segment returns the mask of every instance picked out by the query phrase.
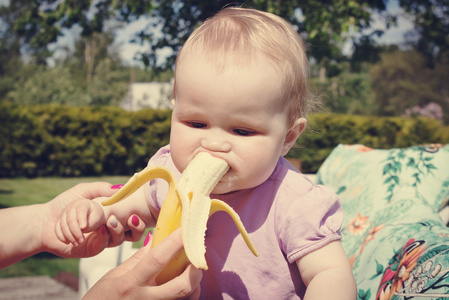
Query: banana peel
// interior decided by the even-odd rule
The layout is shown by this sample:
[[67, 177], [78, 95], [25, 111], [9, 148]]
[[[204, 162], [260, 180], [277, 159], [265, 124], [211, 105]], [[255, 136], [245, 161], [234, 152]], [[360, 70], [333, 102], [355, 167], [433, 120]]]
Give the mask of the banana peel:
[[254, 255], [258, 257], [258, 252], [251, 241], [245, 228], [237, 213], [227, 204], [221, 200], [211, 199], [209, 195], [220, 180], [228, 170], [229, 166], [224, 160], [215, 157], [205, 152], [199, 152], [186, 168], [177, 182], [169, 169], [162, 166], [147, 167], [129, 179], [127, 183], [116, 193], [101, 203], [105, 206], [113, 204], [127, 198], [144, 184], [153, 179], [160, 178], [168, 182], [169, 186], [167, 195], [161, 209], [154, 231], [152, 247], [156, 246], [175, 230], [181, 226], [184, 248], [165, 268], [156, 279], [156, 284], [162, 284], [180, 275], [190, 263], [199, 269], [207, 270], [208, 266], [205, 257], [205, 234], [208, 219], [214, 212], [223, 211], [229, 214], [235, 223], [248, 247]]

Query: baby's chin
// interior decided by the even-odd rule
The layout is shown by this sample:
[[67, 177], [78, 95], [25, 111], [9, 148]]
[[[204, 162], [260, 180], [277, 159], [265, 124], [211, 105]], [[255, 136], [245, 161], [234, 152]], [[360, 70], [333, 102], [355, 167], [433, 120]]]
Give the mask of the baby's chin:
[[212, 194], [219, 195], [231, 193], [235, 191], [227, 182], [224, 182], [220, 181], [213, 190], [212, 193]]

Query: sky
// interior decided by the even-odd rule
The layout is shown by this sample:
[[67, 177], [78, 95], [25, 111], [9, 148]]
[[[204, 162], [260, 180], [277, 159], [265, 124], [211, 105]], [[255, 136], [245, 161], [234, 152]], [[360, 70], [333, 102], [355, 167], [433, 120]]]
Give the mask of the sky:
[[398, 22], [397, 26], [393, 26], [387, 30], [384, 22], [382, 22], [378, 17], [373, 24], [374, 28], [386, 30], [385, 33], [379, 41], [381, 43], [386, 44], [390, 44], [397, 43], [399, 39], [399, 41], [403, 41], [404, 39], [403, 37], [404, 33], [414, 28], [413, 23], [409, 20], [405, 18], [401, 8], [400, 8], [398, 0], [389, 1], [388, 2], [387, 9], [391, 12], [399, 14]]
[[[121, 28], [116, 30], [116, 38], [115, 42], [119, 45], [120, 55], [123, 61], [129, 65], [140, 66], [141, 62], [132, 59], [140, 51], [145, 51], [149, 47], [148, 43], [140, 44], [128, 42], [133, 36], [133, 35], [145, 28], [148, 23], [148, 17], [142, 17], [137, 20]], [[375, 29], [380, 29], [385, 31], [384, 35], [380, 38], [378, 38], [378, 42], [382, 44], [397, 44], [404, 40], [403, 36], [405, 32], [413, 29], [413, 24], [403, 16], [399, 15], [397, 26], [390, 27], [387, 31], [385, 24], [379, 16], [373, 16], [372, 30]], [[69, 46], [73, 48], [73, 41], [75, 36], [79, 33], [79, 29], [74, 29], [65, 31], [63, 36], [59, 38], [57, 44], [51, 46], [50, 48], [54, 48], [59, 45]], [[387, 9], [392, 12], [401, 12], [401, 8], [399, 6], [398, 0], [389, 0], [388, 3]], [[351, 44], [347, 43], [342, 52], [346, 54], [351, 54]], [[161, 56], [170, 54], [170, 50], [165, 51], [161, 51]], [[61, 55], [61, 52], [57, 52], [55, 56]], [[0, 0], [1, 3], [8, 0]]]

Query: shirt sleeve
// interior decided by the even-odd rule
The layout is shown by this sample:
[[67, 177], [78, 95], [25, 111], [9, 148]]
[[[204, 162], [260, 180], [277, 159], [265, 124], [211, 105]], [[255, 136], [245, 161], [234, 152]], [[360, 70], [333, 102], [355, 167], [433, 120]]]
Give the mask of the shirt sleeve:
[[[154, 179], [149, 182], [149, 204], [158, 210], [160, 210], [163, 202], [168, 191], [168, 185], [166, 181], [162, 179]], [[170, 167], [171, 163], [170, 146], [165, 146], [158, 150], [154, 156], [148, 161], [148, 166], [165, 166]]]
[[337, 195], [324, 186], [317, 186], [311, 185], [309, 191], [303, 195], [299, 197], [290, 191], [286, 191], [288, 195], [282, 195], [290, 199], [282, 203], [280, 209], [277, 209], [280, 222], [279, 231], [280, 246], [286, 255], [289, 262], [292, 263], [309, 253], [320, 248], [333, 241], [341, 239], [340, 229], [343, 221], [343, 211]]

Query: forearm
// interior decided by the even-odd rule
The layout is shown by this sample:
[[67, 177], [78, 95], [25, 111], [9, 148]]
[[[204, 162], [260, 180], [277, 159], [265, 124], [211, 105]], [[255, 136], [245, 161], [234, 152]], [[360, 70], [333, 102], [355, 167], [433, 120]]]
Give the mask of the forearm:
[[309, 284], [305, 296], [304, 300], [325, 299], [333, 299], [337, 300], [340, 299], [344, 300], [357, 299], [357, 288], [352, 273], [346, 269], [332, 268], [319, 273], [313, 279]]
[[104, 210], [106, 218], [107, 219], [112, 215], [116, 216], [119, 222], [124, 225], [126, 231], [128, 229], [126, 225], [128, 220], [131, 215], [135, 214], [139, 216], [145, 223], [147, 227], [151, 227], [155, 225], [155, 222], [148, 205], [146, 197], [146, 188], [147, 187], [143, 186], [136, 191], [127, 198], [119, 202], [109, 206], [104, 207]]
[[38, 203], [37, 205], [25, 206], [2, 209], [0, 211], [0, 227], [2, 228], [0, 231], [0, 269], [1, 269], [42, 251], [42, 245], [40, 239], [40, 234], [42, 223], [39, 219], [40, 212], [44, 209], [44, 205]]

